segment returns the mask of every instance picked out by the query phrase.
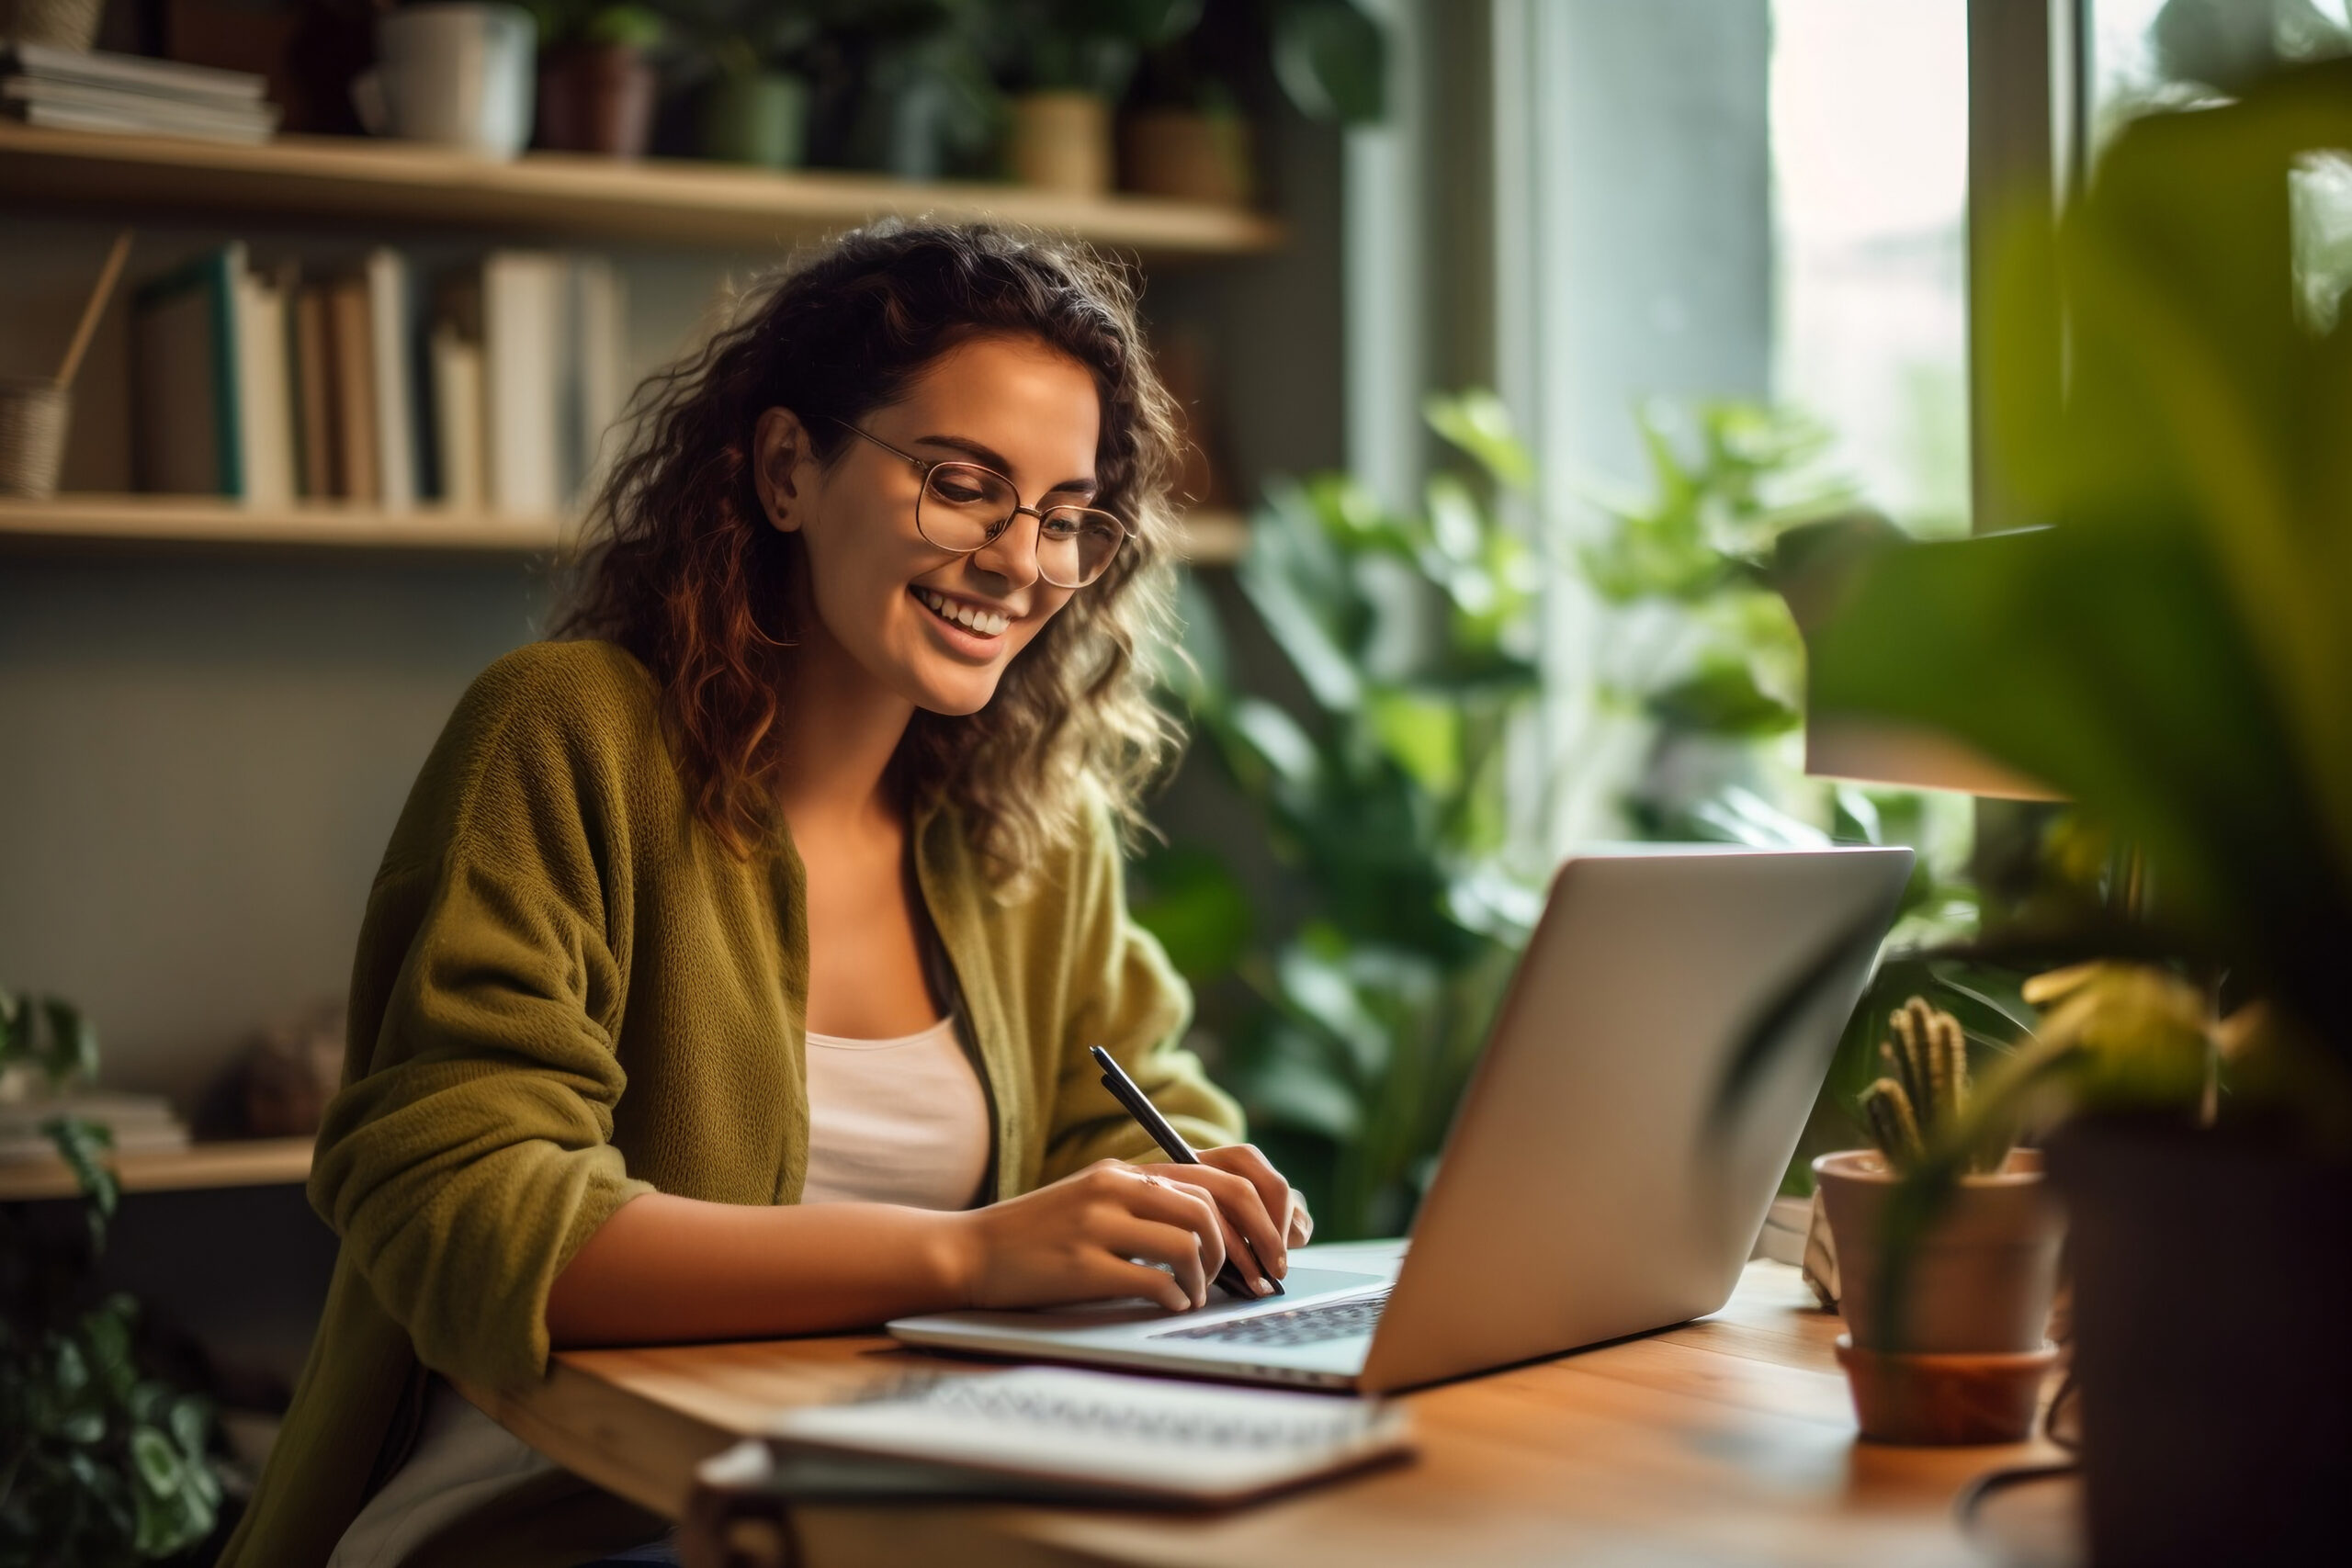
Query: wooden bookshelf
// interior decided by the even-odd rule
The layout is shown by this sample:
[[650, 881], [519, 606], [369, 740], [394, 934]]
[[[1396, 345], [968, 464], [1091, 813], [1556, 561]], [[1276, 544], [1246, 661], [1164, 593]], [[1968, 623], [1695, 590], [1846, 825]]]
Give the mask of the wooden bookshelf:
[[[181, 1151], [121, 1155], [111, 1161], [125, 1192], [186, 1190], [300, 1183], [308, 1179], [314, 1140], [303, 1137], [196, 1144]], [[0, 1201], [70, 1198], [79, 1190], [72, 1172], [61, 1160], [51, 1157], [0, 1164]]]
[[59, 549], [97, 546], [187, 547], [206, 550], [376, 551], [525, 555], [553, 549], [560, 540], [560, 525], [556, 520], [454, 513], [429, 506], [398, 514], [374, 508], [307, 502], [283, 507], [254, 507], [226, 499], [189, 496], [68, 493], [46, 501], [0, 500], [0, 543], [20, 548]]
[[768, 248], [893, 213], [959, 220], [987, 219], [1073, 233], [1097, 244], [1156, 257], [1238, 255], [1266, 252], [1283, 243], [1281, 225], [1247, 209], [1143, 197], [1076, 197], [1013, 185], [920, 184], [860, 174], [770, 171], [689, 160], [620, 160], [577, 153], [535, 152], [503, 163], [414, 143], [361, 138], [286, 136], [254, 146], [169, 137], [56, 130], [0, 122], [0, 201], [80, 214], [181, 215], [215, 227], [230, 218], [328, 220], [337, 224], [441, 228], [667, 246]]
[[[208, 497], [68, 493], [42, 502], [0, 499], [0, 548], [55, 552], [112, 547], [232, 552], [398, 552], [522, 556], [551, 551], [561, 543], [565, 527], [559, 520], [454, 513], [428, 506], [405, 513], [315, 502], [266, 509]], [[1185, 518], [1184, 555], [1193, 564], [1220, 565], [1238, 560], [1248, 541], [1248, 523], [1239, 513], [1203, 510]]]

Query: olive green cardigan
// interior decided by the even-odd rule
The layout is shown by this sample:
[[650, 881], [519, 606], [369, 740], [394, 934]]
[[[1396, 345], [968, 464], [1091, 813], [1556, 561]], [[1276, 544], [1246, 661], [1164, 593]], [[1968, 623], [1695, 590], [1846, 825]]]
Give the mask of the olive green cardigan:
[[[695, 818], [658, 723], [654, 682], [631, 656], [608, 643], [571, 642], [524, 648], [486, 671], [461, 702], [413, 787], [370, 894], [355, 965], [345, 1082], [321, 1128], [309, 1198], [343, 1240], [327, 1307], [286, 1422], [223, 1568], [308, 1568], [324, 1562], [351, 1519], [411, 1444], [425, 1367], [483, 1387], [517, 1388], [544, 1376], [549, 1348], [544, 1311], [551, 1282], [582, 1242], [625, 1201], [651, 1190], [739, 1205], [796, 1202], [805, 1176], [808, 1119], [803, 1064], [808, 953], [803, 866], [787, 841], [746, 862], [731, 855]], [[995, 1190], [1016, 1195], [1105, 1156], [1142, 1156], [1149, 1144], [1101, 1088], [1084, 1047], [1105, 1043], [1186, 1133], [1211, 1145], [1238, 1135], [1238, 1112], [1176, 1043], [1190, 1018], [1191, 996], [1157, 943], [1127, 917], [1116, 840], [1099, 796], [1024, 901], [1003, 905], [988, 886], [952, 808], [921, 812], [911, 832], [916, 883], [960, 985], [993, 1116]], [[555, 1568], [647, 1537], [653, 1520], [564, 1475], [466, 1522], [431, 1558]]]

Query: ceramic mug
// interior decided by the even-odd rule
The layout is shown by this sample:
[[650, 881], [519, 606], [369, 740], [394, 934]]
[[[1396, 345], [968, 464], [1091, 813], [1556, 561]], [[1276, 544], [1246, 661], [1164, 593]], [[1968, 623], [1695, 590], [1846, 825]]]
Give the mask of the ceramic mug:
[[379, 15], [376, 25], [378, 63], [353, 81], [352, 98], [363, 125], [370, 133], [462, 149], [502, 159], [514, 157], [527, 143], [533, 121], [537, 27], [531, 14], [513, 5], [455, 3], [408, 6]]

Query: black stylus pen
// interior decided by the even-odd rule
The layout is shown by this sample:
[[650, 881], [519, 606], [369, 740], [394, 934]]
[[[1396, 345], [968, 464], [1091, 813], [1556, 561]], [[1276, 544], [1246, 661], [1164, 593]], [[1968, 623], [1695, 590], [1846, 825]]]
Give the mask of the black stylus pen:
[[[1204, 1163], [1103, 1047], [1095, 1045], [1089, 1048], [1102, 1072], [1101, 1082], [1133, 1116], [1173, 1163], [1197, 1165]], [[1261, 1299], [1229, 1255], [1216, 1277], [1216, 1283], [1227, 1292], [1246, 1300]], [[1235, 1228], [1261, 1277], [1269, 1283], [1271, 1297], [1286, 1294], [1280, 1281], [1265, 1269], [1246, 1235]]]

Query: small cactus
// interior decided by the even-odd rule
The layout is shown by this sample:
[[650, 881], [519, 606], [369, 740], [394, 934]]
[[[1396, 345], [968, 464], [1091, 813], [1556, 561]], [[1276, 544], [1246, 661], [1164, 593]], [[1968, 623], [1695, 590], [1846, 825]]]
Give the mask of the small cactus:
[[[1905, 1171], [1923, 1163], [1931, 1145], [1953, 1134], [1966, 1111], [1971, 1091], [1964, 1032], [1957, 1019], [1914, 996], [1890, 1015], [1891, 1037], [1881, 1043], [1880, 1052], [1889, 1074], [1875, 1080], [1860, 1095], [1860, 1110], [1871, 1138], [1891, 1166]], [[1967, 1168], [1974, 1172], [1996, 1168], [2007, 1155], [2006, 1147], [1975, 1149], [1969, 1157]]]

